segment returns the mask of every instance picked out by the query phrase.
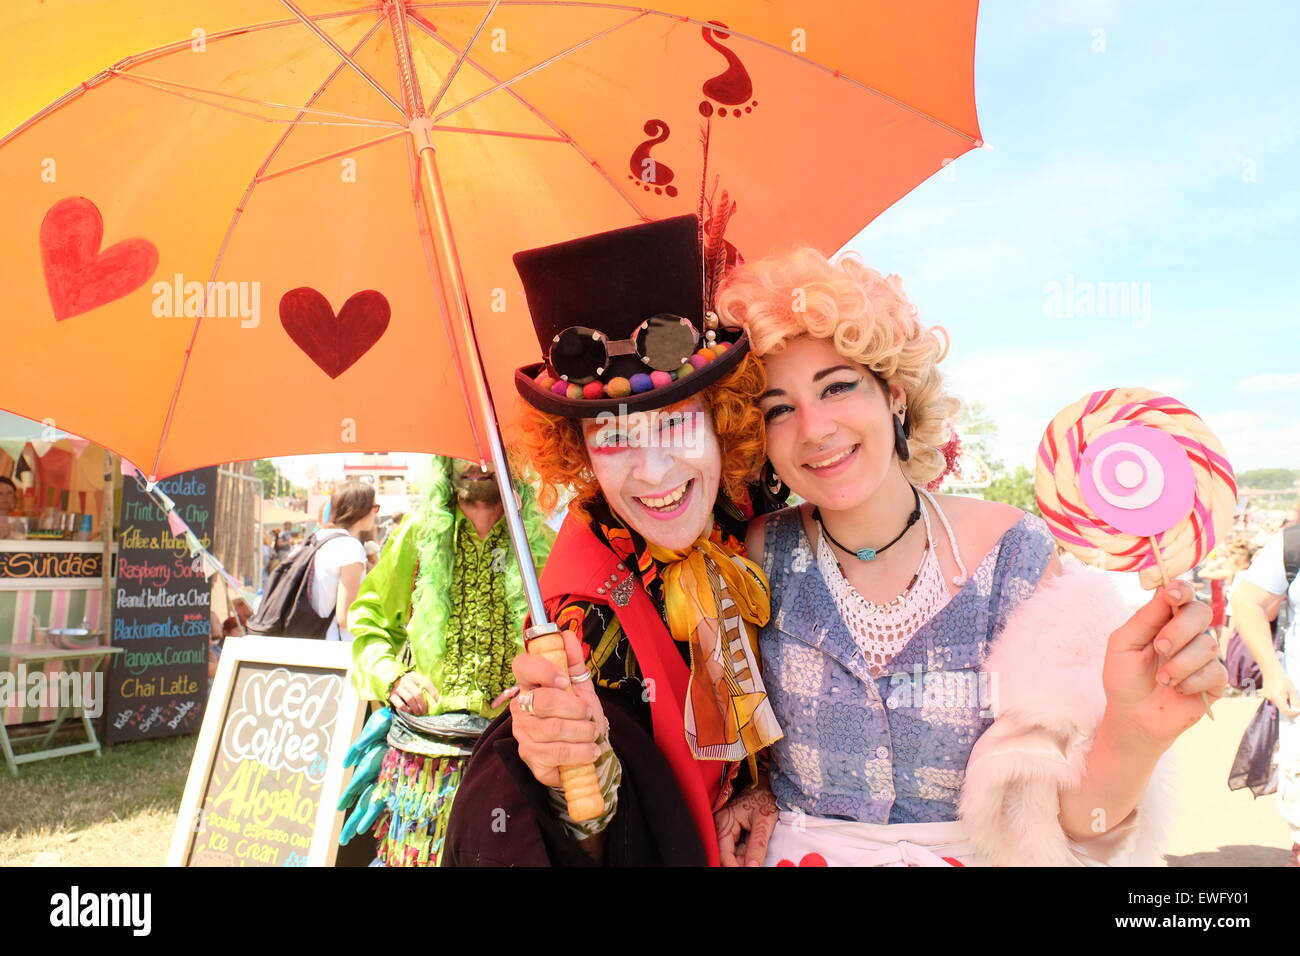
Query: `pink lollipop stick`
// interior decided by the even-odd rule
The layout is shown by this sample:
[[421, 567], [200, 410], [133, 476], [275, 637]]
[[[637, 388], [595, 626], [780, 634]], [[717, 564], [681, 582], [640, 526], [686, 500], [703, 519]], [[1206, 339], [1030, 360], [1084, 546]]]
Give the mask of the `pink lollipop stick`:
[[[1161, 587], [1167, 587], [1173, 580], [1168, 573], [1161, 555], [1158, 544], [1154, 536], [1150, 536], [1148, 539], [1161, 574]], [[1201, 691], [1201, 698], [1207, 715], [1212, 721], [1214, 718], [1210, 700], [1207, 692]], [[1168, 661], [1168, 657], [1157, 650], [1157, 654], [1161, 659], [1162, 663]]]

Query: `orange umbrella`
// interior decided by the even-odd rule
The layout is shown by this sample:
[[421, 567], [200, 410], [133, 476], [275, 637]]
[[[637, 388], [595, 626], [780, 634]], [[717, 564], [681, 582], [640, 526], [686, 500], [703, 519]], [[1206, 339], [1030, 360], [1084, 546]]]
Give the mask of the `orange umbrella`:
[[537, 347], [510, 255], [518, 250], [697, 209], [705, 168], [700, 132], [709, 129], [708, 173], [740, 203], [727, 235], [749, 259], [801, 241], [831, 251], [948, 160], [980, 144], [973, 98], [975, 0], [879, 0], [839, 3], [663, 0], [658, 9], [578, 2], [380, 2], [356, 0], [81, 0], [7, 3], [0, 14], [0, 130], [13, 130], [0, 141], [4, 325], [11, 354], [0, 382], [0, 406], [104, 443], [156, 478], [217, 461], [382, 447], [488, 458], [492, 439], [475, 381], [467, 311], [503, 421], [512, 417], [512, 370], [537, 358]]

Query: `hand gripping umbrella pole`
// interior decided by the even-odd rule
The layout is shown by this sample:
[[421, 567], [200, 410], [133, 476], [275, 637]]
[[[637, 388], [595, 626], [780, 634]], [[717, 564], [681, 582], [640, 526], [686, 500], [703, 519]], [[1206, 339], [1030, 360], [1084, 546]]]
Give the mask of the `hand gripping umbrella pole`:
[[[551, 622], [542, 601], [533, 558], [514, 491], [492, 399], [478, 349], [461, 266], [452, 231], [431, 136], [432, 120], [417, 115], [409, 125], [425, 185], [432, 201], [425, 206], [426, 218], [432, 209], [430, 228], [438, 257], [446, 269], [431, 269], [441, 306], [449, 311], [466, 346], [464, 357], [469, 367], [469, 389], [477, 406], [474, 410], [485, 431], [512, 544], [520, 569], [532, 624], [524, 633], [528, 651], [544, 657], [568, 675], [568, 662], [563, 639], [556, 624]], [[606, 810], [593, 764], [559, 769], [570, 817], [577, 821], [595, 819]]]

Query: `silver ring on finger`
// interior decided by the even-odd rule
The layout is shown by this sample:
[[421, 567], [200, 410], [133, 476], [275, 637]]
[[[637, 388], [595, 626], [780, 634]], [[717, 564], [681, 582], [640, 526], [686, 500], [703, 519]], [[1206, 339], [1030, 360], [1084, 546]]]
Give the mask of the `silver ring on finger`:
[[517, 698], [520, 708], [525, 714], [534, 715], [533, 698], [533, 691], [529, 690], [520, 692]]
[[576, 684], [592, 680], [592, 675], [590, 670], [584, 670], [581, 675], [575, 676], [570, 675], [570, 680], [571, 684]]

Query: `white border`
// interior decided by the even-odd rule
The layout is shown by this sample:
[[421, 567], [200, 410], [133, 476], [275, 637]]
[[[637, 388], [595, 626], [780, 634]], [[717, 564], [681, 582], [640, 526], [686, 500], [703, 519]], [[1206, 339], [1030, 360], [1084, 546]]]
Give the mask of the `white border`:
[[228, 711], [239, 664], [244, 662], [320, 668], [339, 672], [345, 680], [334, 727], [311, 845], [308, 850], [308, 866], [331, 866], [336, 856], [343, 814], [335, 809], [343, 790], [344, 758], [361, 725], [365, 705], [356, 694], [348, 675], [352, 657], [349, 643], [309, 639], [264, 637], [229, 638], [225, 641], [209, 697], [168, 854], [167, 866], [183, 867], [190, 852], [203, 795], [213, 770], [220, 731]]

